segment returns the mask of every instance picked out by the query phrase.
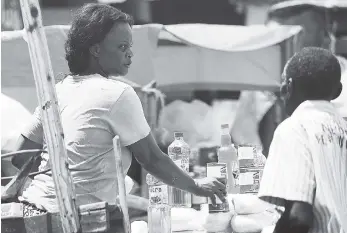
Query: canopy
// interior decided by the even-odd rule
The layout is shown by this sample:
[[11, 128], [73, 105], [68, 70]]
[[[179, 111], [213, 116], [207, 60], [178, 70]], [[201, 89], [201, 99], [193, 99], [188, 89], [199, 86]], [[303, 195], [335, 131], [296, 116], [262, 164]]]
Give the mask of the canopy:
[[[280, 75], [284, 64], [283, 53], [289, 55], [293, 53], [292, 43], [302, 29], [297, 26], [282, 26], [274, 28], [263, 26], [231, 26], [196, 24], [168, 25], [150, 24], [142, 26], [134, 26], [134, 53], [133, 64], [126, 78], [141, 85], [147, 84], [152, 80], [157, 80], [158, 88], [166, 92], [188, 90], [241, 90], [245, 89], [270, 90], [278, 90], [280, 83]], [[33, 97], [29, 94], [31, 89], [35, 87], [28, 49], [25, 39], [24, 31], [14, 31], [12, 32], [2, 32], [2, 78], [1, 82], [3, 91], [16, 99], [21, 98], [23, 102]], [[65, 57], [64, 44], [69, 26], [49, 26], [45, 28], [54, 73], [57, 81], [69, 72]], [[15, 98], [14, 93], [19, 88], [23, 89], [22, 97]]]
[[[1, 80], [2, 92], [23, 104], [29, 111], [33, 112], [38, 103], [36, 93], [35, 83], [27, 44], [24, 31], [7, 31], [1, 33], [1, 45], [2, 49], [1, 56], [1, 63], [2, 67], [1, 74]], [[136, 83], [125, 79], [124, 80], [134, 87], [139, 87], [148, 83], [154, 79], [152, 61], [153, 51], [155, 50], [158, 36], [161, 26], [152, 25], [144, 26], [134, 26], [134, 49], [138, 55], [134, 57], [132, 70], [129, 74], [128, 77], [137, 76], [141, 77], [145, 76], [150, 78]], [[56, 25], [44, 27], [48, 43], [53, 71], [55, 75], [56, 82], [62, 79], [69, 71], [65, 57], [64, 44], [66, 40], [68, 31], [70, 27], [69, 25]], [[118, 79], [122, 79], [120, 76]]]
[[289, 26], [269, 27], [261, 25], [249, 26], [212, 25], [200, 24], [181, 24], [179, 25], [171, 25], [165, 26], [159, 35], [159, 43], [154, 61], [155, 78], [158, 80], [159, 88], [165, 92], [176, 90], [267, 90], [275, 91], [279, 89], [281, 73], [286, 59], [294, 53], [293, 44], [302, 28], [298, 26]]
[[[1, 33], [1, 39], [2, 51], [1, 55], [2, 71], [2, 78], [1, 83], [3, 88], [10, 87], [30, 87], [35, 85], [30, 59], [29, 53], [24, 31], [7, 31]], [[131, 74], [129, 76], [144, 74], [150, 75], [149, 81], [136, 82], [140, 84], [144, 85], [153, 79], [152, 58], [154, 49], [155, 49], [160, 28], [160, 26], [152, 25], [148, 26], [134, 26], [134, 48], [136, 55], [133, 60], [134, 60]], [[47, 39], [52, 65], [56, 81], [61, 80], [69, 71], [67, 63], [65, 59], [65, 54], [64, 45], [67, 37], [67, 33], [70, 27], [69, 25], [57, 25], [53, 26], [48, 26], [44, 27]]]
[[[215, 82], [226, 84], [236, 90], [235, 86], [244, 87], [250, 86], [257, 89], [255, 86], [263, 87], [277, 87], [279, 83], [279, 77], [282, 67], [273, 65], [281, 63], [281, 42], [291, 40], [301, 31], [299, 26], [282, 26], [274, 28], [263, 26], [236, 26], [193, 24], [170, 25], [166, 26], [154, 24], [134, 27], [134, 53], [133, 64], [127, 78], [142, 85], [156, 79], [160, 88], [181, 83], [185, 84], [194, 83], [198, 86], [202, 83], [210, 84]], [[34, 84], [29, 54], [23, 31], [2, 32], [2, 87], [19, 86], [30, 86]], [[58, 80], [62, 78], [62, 74], [68, 73], [68, 68], [65, 58], [64, 44], [69, 26], [46, 26], [45, 30], [47, 38], [54, 72]], [[271, 59], [275, 55], [277, 62]], [[160, 43], [164, 41], [173, 43]], [[225, 85], [220, 87], [224, 89]]]

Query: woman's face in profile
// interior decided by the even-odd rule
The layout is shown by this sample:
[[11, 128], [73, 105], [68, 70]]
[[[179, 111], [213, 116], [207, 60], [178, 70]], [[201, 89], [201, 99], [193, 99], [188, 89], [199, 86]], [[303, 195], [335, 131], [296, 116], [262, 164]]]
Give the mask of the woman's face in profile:
[[105, 72], [111, 75], [118, 75], [123, 76], [127, 74], [131, 64], [131, 58], [134, 56], [131, 50], [132, 44], [132, 31], [130, 25], [127, 23], [120, 22], [115, 24], [105, 38], [100, 44], [99, 59], [99, 64]]

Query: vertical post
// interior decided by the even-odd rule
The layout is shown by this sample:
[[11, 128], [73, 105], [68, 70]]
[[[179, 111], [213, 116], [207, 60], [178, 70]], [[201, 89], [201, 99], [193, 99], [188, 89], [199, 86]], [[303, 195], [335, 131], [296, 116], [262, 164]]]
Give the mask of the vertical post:
[[41, 115], [45, 139], [47, 144], [52, 169], [52, 173], [63, 229], [65, 233], [75, 233], [80, 232], [80, 226], [77, 208], [75, 202], [75, 194], [73, 182], [68, 169], [67, 156], [64, 140], [64, 136], [60, 116], [57, 98], [55, 90], [55, 80], [53, 74], [46, 37], [42, 23], [41, 9], [37, 0], [20, 0], [24, 29], [26, 33], [32, 67], [34, 75], [38, 99], [41, 110]]
[[[146, 119], [151, 129], [153, 130], [157, 129], [159, 120], [159, 116], [160, 112], [165, 105], [165, 97], [163, 93], [156, 89], [156, 85], [157, 85], [156, 81], [151, 81], [151, 82], [143, 87], [142, 88], [138, 93], [142, 103], [142, 105]], [[141, 168], [141, 196], [147, 198], [148, 198], [148, 186], [146, 182], [146, 176], [148, 173], [145, 169]]]
[[23, 22], [21, 14], [19, 0], [2, 0], [1, 3], [1, 30], [21, 30], [23, 27]]
[[121, 157], [121, 150], [119, 136], [115, 136], [113, 140], [113, 145], [116, 164], [117, 179], [118, 189], [118, 193], [119, 205], [121, 209], [123, 216], [123, 220], [124, 232], [127, 233], [131, 233], [131, 228], [128, 210], [127, 202], [126, 197], [125, 178], [125, 174], [124, 174], [122, 162]]

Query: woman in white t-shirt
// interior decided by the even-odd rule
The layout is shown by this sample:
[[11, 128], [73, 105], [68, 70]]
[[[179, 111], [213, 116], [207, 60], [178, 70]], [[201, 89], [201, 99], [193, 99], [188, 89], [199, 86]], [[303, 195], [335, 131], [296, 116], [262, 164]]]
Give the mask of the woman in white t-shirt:
[[[132, 20], [130, 16], [109, 5], [99, 4], [87, 4], [79, 9], [74, 18], [65, 44], [66, 58], [71, 74], [58, 83], [56, 87], [70, 170], [75, 184], [78, 204], [82, 204], [99, 201], [116, 202], [116, 173], [114, 164], [112, 138], [117, 135], [121, 138], [122, 156], [125, 173], [131, 164], [132, 153], [142, 167], [171, 186], [188, 191], [196, 195], [210, 197], [214, 202], [216, 194], [222, 201], [225, 186], [217, 180], [209, 178], [194, 180], [174, 164], [159, 148], [153, 136], [145, 118], [140, 100], [132, 87], [124, 83], [110, 79], [109, 76], [122, 76], [126, 75], [131, 64], [132, 52], [132, 34], [131, 30]], [[53, 180], [49, 172], [35, 177], [29, 186], [23, 193], [21, 200], [34, 204], [40, 208], [53, 212], [58, 210], [55, 196]], [[22, 132], [15, 150], [39, 148], [46, 148], [39, 108], [37, 108], [30, 122]], [[42, 160], [39, 170], [45, 170], [50, 168], [48, 154], [42, 153]], [[24, 163], [18, 159], [13, 162], [18, 168]]]

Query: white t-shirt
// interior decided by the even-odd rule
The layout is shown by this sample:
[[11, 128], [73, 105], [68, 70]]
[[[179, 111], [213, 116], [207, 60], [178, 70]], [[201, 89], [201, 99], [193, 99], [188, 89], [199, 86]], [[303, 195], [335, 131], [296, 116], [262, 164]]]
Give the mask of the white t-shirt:
[[347, 197], [347, 123], [337, 111], [333, 104], [327, 101], [304, 101], [295, 111], [291, 116], [279, 125], [275, 132], [265, 167], [259, 191], [259, 197], [264, 200], [277, 205], [283, 205], [285, 200], [306, 202], [313, 206], [314, 219], [313, 226], [309, 232], [314, 233], [340, 233], [347, 232]]
[[[56, 89], [67, 152], [70, 171], [74, 181], [78, 204], [83, 204], [100, 201], [106, 201], [110, 203], [115, 203], [117, 190], [115, 163], [112, 140], [116, 135], [120, 136], [123, 168], [126, 175], [132, 160], [131, 152], [126, 147], [146, 137], [150, 132], [150, 128], [145, 118], [140, 100], [132, 87], [127, 84], [97, 75], [87, 76], [69, 76], [56, 85]], [[37, 205], [37, 202], [50, 211], [56, 211], [57, 206], [55, 201], [54, 186], [51, 176], [45, 175], [37, 175], [29, 187], [23, 194], [22, 198]], [[42, 125], [39, 108], [34, 114], [31, 122], [22, 134], [29, 139], [38, 143], [44, 142]], [[42, 154], [42, 160], [39, 170], [49, 169], [48, 154]]]

